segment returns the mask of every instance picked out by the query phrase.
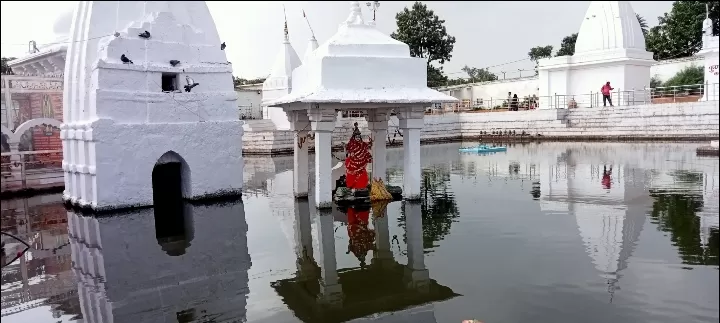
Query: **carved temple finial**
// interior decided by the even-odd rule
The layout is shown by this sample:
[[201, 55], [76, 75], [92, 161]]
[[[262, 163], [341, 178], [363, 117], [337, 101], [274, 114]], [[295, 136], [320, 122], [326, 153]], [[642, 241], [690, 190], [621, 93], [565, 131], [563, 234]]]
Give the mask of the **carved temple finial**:
[[284, 40], [285, 42], [289, 42], [289, 33], [286, 14], [285, 5], [283, 5], [284, 23]]
[[349, 25], [354, 24], [352, 25], [357, 25], [364, 24], [364, 22], [359, 1], [353, 1], [352, 0], [350, 10], [351, 8], [351, 12], [345, 23]]

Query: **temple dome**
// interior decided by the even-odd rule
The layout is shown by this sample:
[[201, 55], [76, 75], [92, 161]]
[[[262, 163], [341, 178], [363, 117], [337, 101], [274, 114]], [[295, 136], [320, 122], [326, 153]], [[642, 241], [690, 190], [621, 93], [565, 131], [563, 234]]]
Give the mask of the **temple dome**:
[[575, 46], [575, 54], [587, 52], [620, 49], [632, 49], [646, 51], [645, 39], [635, 13], [630, 5], [629, 1], [592, 1], [585, 15], [583, 22], [581, 26]]
[[428, 88], [426, 83], [427, 75], [427, 63], [424, 58], [411, 57], [408, 45], [392, 38], [377, 30], [373, 24], [364, 23], [359, 2], [351, 2], [351, 13], [345, 22], [341, 23], [338, 32], [317, 48], [293, 73], [291, 94], [267, 103], [274, 105], [302, 103], [399, 103], [403, 104], [416, 103], [455, 102], [456, 99]]

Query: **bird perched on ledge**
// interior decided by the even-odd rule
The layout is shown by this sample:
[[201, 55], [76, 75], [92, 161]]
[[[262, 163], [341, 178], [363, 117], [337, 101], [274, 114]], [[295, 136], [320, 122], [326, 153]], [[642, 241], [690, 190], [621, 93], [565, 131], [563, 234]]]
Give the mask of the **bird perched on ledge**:
[[178, 60], [170, 60], [169, 62], [173, 67], [179, 64], [181, 62]]
[[220, 49], [223, 50], [226, 48], [226, 45], [224, 41], [220, 46]]
[[127, 58], [125, 54], [122, 54], [121, 57], [121, 61], [126, 64], [133, 64], [133, 61], [128, 58]]
[[140, 37], [145, 39], [149, 39], [151, 36], [149, 32], [148, 31], [144, 31], [144, 32], [138, 35]]

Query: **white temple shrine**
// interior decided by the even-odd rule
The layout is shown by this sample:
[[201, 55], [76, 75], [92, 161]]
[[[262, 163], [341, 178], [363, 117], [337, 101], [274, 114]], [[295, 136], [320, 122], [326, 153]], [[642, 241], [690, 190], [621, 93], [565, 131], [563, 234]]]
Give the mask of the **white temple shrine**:
[[155, 183], [169, 185], [167, 191], [173, 190], [184, 199], [198, 199], [239, 194], [242, 187], [242, 121], [238, 120], [236, 97], [231, 80], [232, 68], [220, 46], [221, 42], [216, 27], [205, 2], [145, 1], [106, 2], [100, 1], [80, 1], [74, 13], [65, 77], [64, 100], [64, 120], [61, 133], [64, 153], [63, 168], [65, 175], [65, 200], [97, 211], [154, 204], [154, 196], [160, 189]]
[[[302, 65], [292, 71], [291, 93], [276, 100], [267, 102], [268, 105], [282, 107], [289, 117], [292, 131], [296, 131], [294, 149], [294, 192], [296, 197], [307, 196], [308, 188], [308, 146], [303, 144], [310, 130], [314, 131], [315, 149], [315, 204], [317, 208], [328, 208], [332, 206], [331, 160], [331, 138], [338, 110], [366, 111], [371, 138], [387, 138], [388, 118], [391, 109], [398, 113], [400, 129], [403, 133], [404, 157], [404, 183], [403, 192], [406, 199], [418, 199], [420, 195], [421, 172], [420, 163], [420, 131], [424, 125], [424, 107], [431, 103], [456, 102], [457, 99], [428, 88], [426, 84], [426, 63], [424, 59], [411, 57], [408, 46], [378, 31], [373, 24], [368, 24], [363, 20], [359, 2], [351, 2], [351, 13], [345, 22], [341, 23], [337, 33], [315, 50]], [[385, 144], [377, 144], [372, 146], [373, 174], [384, 174], [386, 150]]]
[[703, 101], [717, 101], [720, 97], [720, 89], [718, 85], [720, 72], [720, 36], [713, 36], [713, 25], [712, 21], [709, 17], [709, 9], [706, 9], [706, 18], [703, 22], [702, 39], [702, 49], [698, 52], [697, 56], [704, 56], [704, 80], [705, 88]]
[[[587, 96], [596, 104], [601, 103], [601, 96], [597, 95], [601, 88], [606, 82], [610, 82], [613, 89], [613, 101], [625, 102], [629, 100], [644, 101], [642, 95], [634, 96], [630, 91], [643, 89], [650, 86], [650, 67], [655, 63], [652, 52], [646, 51], [644, 35], [629, 1], [592, 1], [586, 13], [578, 34], [574, 55], [540, 59], [538, 69], [539, 75], [538, 82], [540, 99], [556, 95], [566, 95]], [[554, 108], [550, 103], [540, 105], [542, 109]], [[621, 102], [613, 102], [616, 106]], [[616, 93], [622, 93], [619, 97]]]
[[[292, 71], [296, 68], [301, 65], [300, 59], [290, 42], [287, 26], [285, 22], [284, 38], [281, 49], [275, 61], [270, 74], [263, 84], [262, 93], [263, 101], [266, 102], [272, 101], [290, 93], [292, 89]], [[277, 130], [290, 130], [290, 123], [287, 116], [282, 108], [270, 106], [263, 104], [263, 118], [272, 120]]]

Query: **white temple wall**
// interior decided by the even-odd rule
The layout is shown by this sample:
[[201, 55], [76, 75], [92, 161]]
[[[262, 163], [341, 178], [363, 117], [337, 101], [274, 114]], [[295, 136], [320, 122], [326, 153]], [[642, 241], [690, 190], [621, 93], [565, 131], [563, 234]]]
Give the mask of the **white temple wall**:
[[[242, 136], [242, 126], [234, 122], [207, 122], [198, 123], [184, 123], [141, 125], [137, 124], [127, 125], [104, 122], [96, 124], [94, 128], [95, 141], [100, 142], [113, 141], [113, 145], [96, 145], [96, 174], [97, 187], [116, 187], [112, 190], [98, 190], [97, 207], [101, 208], [112, 205], [124, 206], [153, 204], [152, 178], [153, 168], [160, 157], [168, 151], [173, 151], [182, 157], [189, 167], [191, 182], [190, 194], [193, 199], [216, 193], [235, 190], [242, 183], [243, 167], [241, 144], [232, 140], [218, 140], [218, 138], [237, 138]], [[218, 165], [229, 165], [219, 170]], [[175, 136], [166, 136], [172, 132]], [[126, 156], [134, 156], [127, 160]]]
[[[566, 94], [576, 95], [581, 97], [586, 96], [590, 97], [590, 93], [599, 93], [602, 86], [609, 81], [614, 89], [613, 92], [626, 88], [625, 69], [622, 65], [611, 66], [599, 65], [585, 68], [583, 67], [570, 70], [567, 82], [568, 92]], [[575, 99], [578, 101], [586, 101], [579, 98]], [[551, 89], [557, 89], [554, 84]], [[564, 94], [557, 90], [557, 94]]]

